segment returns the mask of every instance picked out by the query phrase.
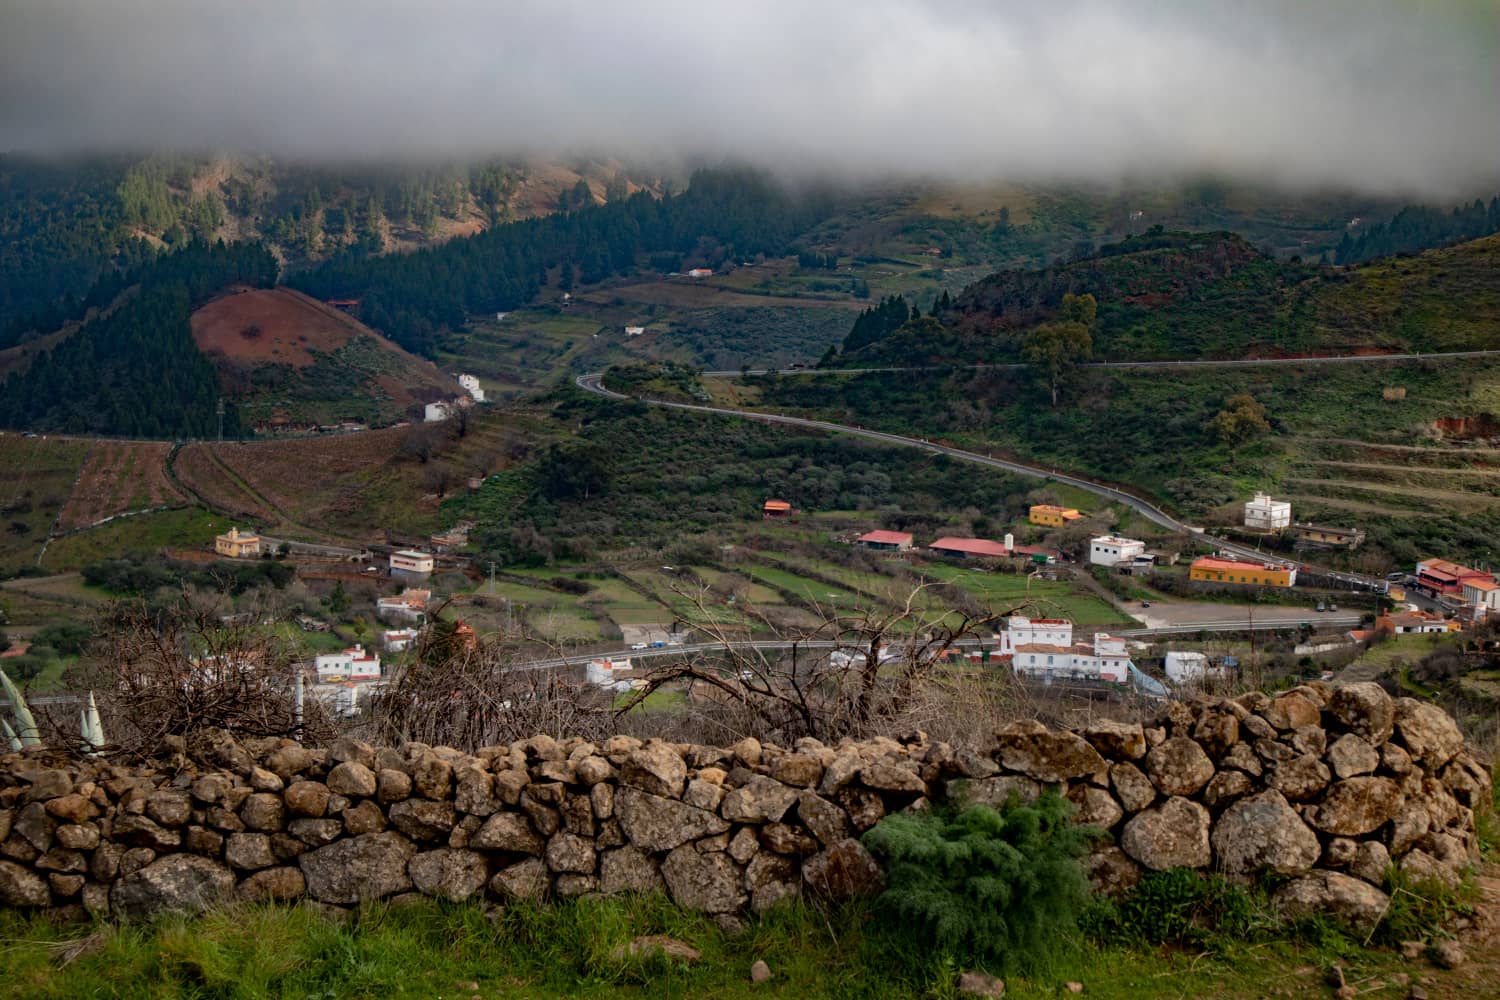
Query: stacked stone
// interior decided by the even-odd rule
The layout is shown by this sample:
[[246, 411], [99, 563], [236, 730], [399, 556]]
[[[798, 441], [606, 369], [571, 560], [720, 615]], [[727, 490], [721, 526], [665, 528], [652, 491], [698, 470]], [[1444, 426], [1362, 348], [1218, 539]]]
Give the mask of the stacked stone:
[[974, 801], [999, 802], [1014, 790], [1029, 799], [1045, 784], [1056, 785], [1079, 807], [1078, 818], [1110, 831], [1113, 841], [1090, 858], [1095, 885], [1111, 893], [1131, 886], [1145, 869], [1210, 868], [1238, 878], [1269, 871], [1294, 878], [1277, 891], [1276, 900], [1289, 913], [1323, 912], [1360, 928], [1374, 925], [1386, 908], [1386, 872], [1393, 865], [1411, 878], [1456, 885], [1461, 869], [1478, 859], [1474, 815], [1491, 807], [1487, 769], [1464, 750], [1464, 740], [1452, 718], [1432, 705], [1408, 698], [1393, 699], [1375, 683], [1333, 687], [1315, 682], [1272, 697], [1257, 691], [1232, 700], [1169, 703], [1149, 727], [1102, 721], [1072, 733], [1050, 732], [1036, 723], [1011, 724], [997, 733], [997, 775], [977, 781], [950, 782], [948, 792]]
[[323, 750], [275, 740], [237, 742], [221, 735], [191, 761], [177, 748], [168, 760], [140, 766], [52, 758], [36, 752], [0, 757], [0, 904], [136, 917], [165, 909], [191, 909], [228, 899], [310, 899], [335, 907], [416, 893], [458, 900], [663, 890], [682, 906], [719, 914], [762, 909], [808, 890], [836, 897], [878, 888], [881, 874], [856, 839], [888, 813], [926, 808], [932, 796], [998, 805], [1054, 786], [1079, 806], [1078, 818], [1112, 834], [1090, 861], [1097, 885], [1109, 891], [1129, 886], [1145, 868], [1212, 867], [1238, 876], [1269, 870], [1295, 878], [1278, 892], [1287, 909], [1328, 911], [1359, 924], [1384, 908], [1383, 875], [1392, 862], [1414, 877], [1450, 880], [1475, 856], [1474, 813], [1489, 807], [1489, 775], [1464, 749], [1457, 727], [1441, 710], [1364, 684], [1335, 689], [1313, 684], [1279, 695], [1168, 705], [1154, 726], [1099, 722], [1068, 733], [1025, 722], [1000, 729], [989, 754], [970, 753], [918, 734], [828, 745], [805, 738], [787, 750], [748, 739], [726, 749], [616, 736], [600, 744], [541, 736], [472, 754], [414, 743], [399, 751], [343, 738]]

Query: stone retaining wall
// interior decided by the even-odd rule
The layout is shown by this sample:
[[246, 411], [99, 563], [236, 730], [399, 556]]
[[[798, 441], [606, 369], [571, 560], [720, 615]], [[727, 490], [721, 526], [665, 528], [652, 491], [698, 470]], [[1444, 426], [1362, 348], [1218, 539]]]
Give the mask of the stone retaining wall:
[[719, 914], [766, 907], [807, 890], [840, 896], [878, 888], [881, 873], [856, 839], [884, 816], [946, 797], [996, 804], [1054, 786], [1079, 806], [1078, 818], [1111, 832], [1089, 861], [1096, 886], [1119, 891], [1147, 870], [1186, 866], [1246, 876], [1266, 869], [1291, 877], [1277, 897], [1288, 909], [1317, 910], [1368, 926], [1384, 910], [1387, 868], [1451, 882], [1477, 855], [1474, 813], [1490, 808], [1489, 774], [1468, 752], [1453, 719], [1425, 702], [1391, 698], [1374, 683], [1332, 688], [1315, 683], [1272, 698], [1255, 692], [1232, 701], [1168, 704], [1151, 727], [1103, 721], [1069, 732], [1021, 722], [997, 731], [987, 754], [959, 750], [921, 735], [827, 745], [807, 739], [786, 750], [747, 739], [728, 749], [614, 737], [600, 744], [542, 736], [469, 755], [445, 747], [376, 748], [345, 738], [322, 750], [276, 740], [237, 742], [221, 734], [187, 755], [181, 745], [147, 765], [68, 760], [37, 752], [0, 757], [0, 903], [132, 918], [229, 899], [310, 899], [337, 907], [414, 892], [457, 899], [486, 894], [501, 898], [664, 890], [683, 906]]

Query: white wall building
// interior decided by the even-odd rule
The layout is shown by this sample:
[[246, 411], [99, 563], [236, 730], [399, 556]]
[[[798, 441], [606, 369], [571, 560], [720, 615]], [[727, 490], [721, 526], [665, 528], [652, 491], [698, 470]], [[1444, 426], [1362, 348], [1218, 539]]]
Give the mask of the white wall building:
[[1019, 646], [1036, 644], [1069, 647], [1073, 644], [1073, 626], [1071, 621], [1062, 619], [1033, 619], [1019, 615], [1012, 615], [1006, 619], [1006, 628], [999, 632], [997, 654], [1001, 656], [1012, 656]]
[[1145, 552], [1145, 545], [1143, 541], [1113, 536], [1102, 536], [1091, 539], [1090, 547], [1090, 564], [1112, 567], [1122, 564], [1130, 564], [1139, 556], [1143, 556]]
[[397, 629], [393, 630], [385, 630], [382, 635], [382, 642], [386, 652], [398, 652], [408, 649], [416, 640], [418, 633], [412, 629]]
[[1268, 494], [1256, 493], [1253, 499], [1245, 504], [1244, 526], [1253, 530], [1276, 531], [1289, 527], [1291, 523], [1291, 505], [1289, 501], [1276, 501]]
[[1128, 683], [1133, 663], [1126, 649], [1125, 640], [1096, 632], [1092, 642], [1063, 645], [1032, 643], [1017, 647], [1013, 661], [1013, 670], [1019, 676], [1051, 680], [1084, 680]]
[[624, 334], [629, 337], [639, 336], [643, 334], [646, 329], [642, 326], [624, 326]]
[[1168, 681], [1175, 684], [1200, 683], [1206, 680], [1226, 677], [1229, 669], [1220, 664], [1213, 663], [1207, 654], [1195, 651], [1170, 651], [1166, 653], [1164, 668]]
[[1483, 609], [1487, 613], [1500, 611], [1500, 585], [1493, 580], [1484, 580], [1477, 578], [1463, 580], [1462, 587], [1462, 593], [1464, 602]]
[[420, 576], [430, 575], [434, 569], [434, 557], [430, 554], [414, 550], [401, 550], [390, 554], [390, 569], [393, 575]]
[[457, 375], [457, 381], [475, 402], [485, 402], [484, 392], [477, 377], [470, 374], [465, 373]]
[[453, 409], [450, 403], [443, 401], [424, 404], [424, 422], [440, 422], [447, 419], [452, 415]]
[[362, 645], [357, 645], [336, 653], [322, 654], [315, 657], [314, 664], [319, 683], [335, 683], [341, 681], [354, 681], [378, 679], [380, 675], [380, 663], [379, 656], [364, 649]]

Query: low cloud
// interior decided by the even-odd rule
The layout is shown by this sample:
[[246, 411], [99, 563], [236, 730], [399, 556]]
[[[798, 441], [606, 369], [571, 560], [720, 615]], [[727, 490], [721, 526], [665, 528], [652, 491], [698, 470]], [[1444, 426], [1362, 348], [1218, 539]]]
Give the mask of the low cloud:
[[42, 152], [159, 149], [233, 149], [312, 159], [450, 158], [502, 153], [604, 153], [644, 159], [741, 157], [776, 165], [867, 174], [902, 172], [976, 178], [1108, 180], [1208, 172], [1285, 184], [1441, 195], [1483, 190], [1500, 178], [1500, 7], [1491, 0], [1420, 3], [1397, 0], [1260, 0], [1253, 4], [1196, 0], [986, 2], [982, 0], [714, 3], [647, 0], [638, 3], [316, 0], [301, 3], [162, 0], [114, 4], [73, 0], [0, 0], [0, 149]]

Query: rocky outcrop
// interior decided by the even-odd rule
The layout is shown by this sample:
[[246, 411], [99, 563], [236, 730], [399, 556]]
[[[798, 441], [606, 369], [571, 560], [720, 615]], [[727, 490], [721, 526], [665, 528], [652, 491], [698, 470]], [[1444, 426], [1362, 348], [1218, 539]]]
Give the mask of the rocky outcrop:
[[1054, 790], [1076, 804], [1075, 818], [1107, 833], [1087, 862], [1091, 879], [1103, 892], [1127, 890], [1146, 871], [1187, 866], [1247, 877], [1267, 871], [1289, 878], [1276, 900], [1289, 913], [1321, 913], [1362, 927], [1384, 906], [1384, 880], [1392, 865], [1414, 878], [1451, 882], [1476, 856], [1474, 816], [1491, 808], [1489, 772], [1465, 750], [1456, 724], [1439, 710], [1363, 683], [1335, 689], [1313, 683], [1278, 695], [1168, 704], [1147, 724], [1094, 721], [1077, 732], [1057, 732], [1030, 721], [997, 730], [987, 754], [952, 747], [919, 734], [829, 745], [806, 739], [787, 749], [747, 739], [727, 749], [614, 737], [600, 744], [541, 736], [468, 754], [446, 747], [377, 748], [343, 737], [323, 751], [280, 740], [213, 739], [200, 767], [177, 755], [167, 766], [82, 760], [60, 764], [39, 751], [0, 757], [0, 906], [57, 907], [134, 918], [165, 910], [192, 911], [222, 900], [310, 899], [337, 907], [414, 892], [456, 900], [665, 890], [681, 905], [720, 914], [763, 909], [804, 893], [839, 898], [880, 891], [884, 875], [857, 838], [886, 815], [925, 808], [930, 798], [1001, 807]]

